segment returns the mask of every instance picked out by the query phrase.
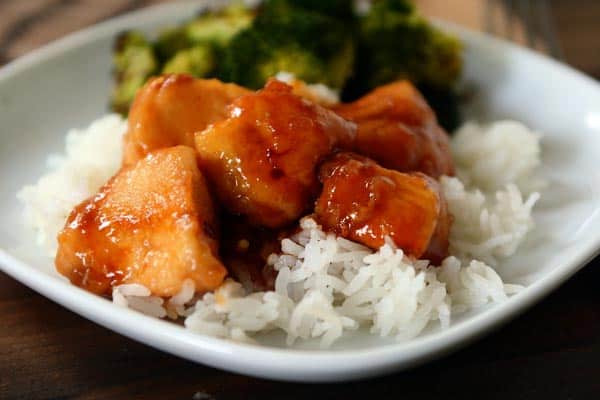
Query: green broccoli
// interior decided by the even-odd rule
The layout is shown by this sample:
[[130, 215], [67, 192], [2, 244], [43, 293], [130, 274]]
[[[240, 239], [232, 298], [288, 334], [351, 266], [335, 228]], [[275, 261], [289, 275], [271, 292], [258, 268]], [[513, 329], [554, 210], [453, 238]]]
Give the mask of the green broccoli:
[[119, 35], [115, 43], [114, 56], [113, 62], [114, 68], [113, 73], [115, 77], [115, 84], [111, 98], [111, 106], [113, 110], [121, 113], [126, 114], [129, 108], [130, 104], [133, 100], [137, 91], [146, 81], [150, 76], [157, 72], [158, 68], [158, 62], [151, 45], [140, 32], [132, 31], [128, 31]]
[[[456, 105], [433, 104], [444, 100], [455, 101], [454, 88], [462, 70], [462, 48], [460, 42], [452, 36], [447, 35], [431, 25], [418, 13], [412, 3], [406, 0], [377, 0], [373, 4], [369, 13], [359, 19], [359, 52], [355, 78], [344, 93], [344, 98], [353, 98], [383, 84], [399, 79], [408, 79], [420, 87], [426, 88], [426, 95], [431, 94], [428, 99], [439, 114], [441, 122], [447, 128], [452, 128], [458, 117], [455, 113], [458, 109]], [[452, 112], [448, 115], [442, 113], [441, 109]]]
[[185, 26], [178, 27], [174, 27], [163, 30], [158, 36], [154, 43], [154, 47], [156, 54], [161, 62], [171, 59], [176, 53], [190, 47], [191, 43], [187, 35]]
[[179, 51], [200, 45], [213, 47], [213, 50], [218, 51], [228, 44], [230, 40], [236, 33], [250, 25], [254, 17], [254, 12], [237, 3], [234, 3], [229, 6], [221, 10], [212, 12], [206, 12], [201, 14], [192, 20], [180, 26], [169, 28], [160, 33], [154, 45], [156, 53], [162, 62], [169, 60]]
[[261, 88], [265, 84], [266, 80], [281, 71], [293, 73], [298, 78], [311, 82], [316, 82], [326, 79], [326, 67], [323, 62], [310, 52], [295, 43], [272, 45], [272, 41], [257, 31], [250, 29], [238, 34], [225, 51], [225, 57], [222, 61], [221, 70], [221, 78], [226, 81], [235, 82], [243, 86], [255, 89]]
[[159, 73], [189, 73], [197, 77], [209, 77], [215, 71], [216, 61], [231, 38], [241, 30], [250, 25], [254, 17], [255, 12], [235, 3], [219, 11], [203, 13], [191, 21], [180, 26], [162, 31], [154, 43], [150, 43], [140, 32], [128, 31], [119, 36], [115, 42], [113, 65], [114, 65], [115, 86], [111, 98], [111, 108], [115, 111], [126, 114], [137, 91], [152, 75]]
[[327, 66], [328, 86], [341, 90], [353, 73], [354, 69], [355, 51], [355, 42], [349, 38], [342, 46], [339, 52], [338, 52], [331, 57]]
[[215, 12], [204, 13], [189, 23], [184, 28], [186, 37], [190, 44], [204, 44], [209, 43], [219, 48], [226, 46], [233, 37], [240, 31], [251, 25], [254, 18], [254, 12], [246, 7], [241, 3], [233, 3], [233, 4], [219, 11]]
[[315, 12], [347, 21], [352, 21], [354, 18], [354, 12], [353, 7], [354, 1], [350, 0], [287, 0], [288, 3], [296, 7]]
[[114, 59], [116, 83], [112, 98], [113, 109], [125, 113], [137, 90], [154, 73], [189, 73], [197, 77], [215, 77], [255, 89], [262, 87], [268, 78], [281, 71], [286, 71], [309, 83], [323, 83], [335, 89], [343, 90], [343, 98], [350, 101], [376, 87], [398, 79], [407, 79], [416, 84], [436, 111], [443, 126], [450, 129], [458, 122], [458, 98], [455, 87], [462, 68], [461, 45], [457, 40], [433, 27], [419, 15], [409, 0], [374, 0], [370, 12], [359, 17], [353, 14], [353, 0], [265, 0], [257, 10], [249, 10], [238, 2], [219, 11], [207, 12], [180, 26], [163, 31], [154, 43], [150, 43], [138, 32], [129, 32], [121, 36], [117, 42]]
[[214, 70], [215, 62], [214, 52], [210, 46], [205, 46], [199, 45], [186, 49], [180, 50], [169, 60], [163, 65], [162, 73], [187, 73], [197, 77], [204, 77], [208, 76], [210, 72]]
[[443, 33], [431, 25], [417, 13], [412, 4], [405, 0], [381, 0], [374, 3], [369, 13], [360, 20], [360, 45], [365, 57], [361, 57], [359, 68], [369, 89], [399, 78], [407, 78], [416, 83], [424, 83], [442, 87], [452, 87], [460, 74], [462, 65], [460, 41]]
[[339, 20], [320, 13], [300, 8], [285, 0], [271, 0], [265, 2], [252, 25], [235, 36], [225, 50], [219, 74], [220, 79], [234, 82], [252, 88], [262, 87], [268, 78], [280, 71], [292, 72], [296, 77], [310, 83], [322, 83], [335, 88], [341, 88], [351, 74], [354, 61], [354, 45], [350, 30]]
[[341, 50], [348, 40], [352, 38], [352, 28], [340, 20], [314, 10], [306, 9], [295, 6], [296, 1], [284, 0], [267, 0], [264, 4], [254, 21], [252, 28], [269, 36], [274, 43], [296, 43], [319, 57], [326, 59]]

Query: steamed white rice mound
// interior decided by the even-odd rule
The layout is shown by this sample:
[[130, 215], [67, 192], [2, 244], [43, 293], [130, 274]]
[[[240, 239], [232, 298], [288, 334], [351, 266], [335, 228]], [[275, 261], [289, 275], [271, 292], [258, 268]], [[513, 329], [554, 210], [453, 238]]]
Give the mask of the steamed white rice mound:
[[532, 214], [533, 207], [540, 197], [539, 193], [534, 192], [525, 199], [516, 184], [509, 183], [503, 190], [487, 194], [477, 189], [466, 190], [462, 182], [458, 178], [442, 177], [441, 182], [444, 195], [448, 203], [449, 210], [454, 219], [450, 234], [450, 254], [454, 255], [463, 260], [477, 259], [495, 267], [501, 259], [506, 258], [514, 254], [519, 246], [534, 226]]
[[36, 230], [38, 244], [45, 247], [53, 258], [57, 248], [56, 238], [73, 208], [82, 201], [91, 196], [116, 173], [120, 166], [122, 158], [122, 137], [127, 128], [127, 121], [115, 114], [110, 114], [93, 122], [85, 129], [74, 129], [67, 132], [65, 139], [65, 154], [54, 154], [49, 156], [47, 160], [48, 173], [42, 176], [36, 184], [23, 187], [16, 196], [24, 203], [24, 217], [27, 224]]
[[[450, 235], [450, 256], [438, 267], [430, 266], [427, 261], [410, 259], [390, 241], [377, 251], [325, 232], [310, 218], [302, 219], [300, 232], [282, 241], [282, 253], [270, 255], [269, 262], [278, 272], [274, 291], [247, 294], [241, 284], [229, 280], [218, 290], [198, 298], [192, 281], [186, 281], [180, 293], [169, 299], [154, 297], [143, 285], [127, 284], [113, 288], [113, 301], [118, 305], [132, 308], [156, 317], [185, 317], [185, 327], [201, 333], [241, 341], [252, 341], [252, 335], [271, 330], [286, 332], [288, 345], [299, 340], [319, 338], [322, 347], [328, 347], [349, 330], [366, 327], [374, 334], [404, 340], [416, 336], [432, 323], [448, 328], [453, 315], [483, 305], [500, 302], [521, 289], [518, 285], [505, 284], [493, 267], [514, 253], [533, 227], [532, 208], [540, 196], [533, 188], [541, 186], [533, 171], [540, 163], [539, 135], [516, 121], [503, 121], [483, 126], [468, 122], [452, 140], [452, 149], [458, 170], [457, 177], [442, 177], [441, 184], [454, 220]], [[86, 130], [73, 130], [67, 134], [66, 155], [49, 157], [49, 172], [34, 185], [24, 187], [17, 195], [24, 204], [26, 222], [37, 230], [39, 243], [46, 246], [55, 254], [57, 234], [74, 206], [95, 193], [119, 169], [122, 152], [122, 138], [127, 122], [117, 115], [109, 115], [94, 122]]]
[[505, 188], [509, 184], [514, 184], [524, 193], [531, 193], [543, 188], [544, 182], [535, 175], [536, 168], [541, 164], [540, 156], [541, 150], [539, 143], [541, 135], [528, 129], [525, 125], [516, 121], [504, 120], [482, 125], [475, 122], [467, 122], [456, 131], [452, 139], [451, 146], [457, 169], [457, 176], [467, 185], [476, 187], [483, 191], [491, 192]]

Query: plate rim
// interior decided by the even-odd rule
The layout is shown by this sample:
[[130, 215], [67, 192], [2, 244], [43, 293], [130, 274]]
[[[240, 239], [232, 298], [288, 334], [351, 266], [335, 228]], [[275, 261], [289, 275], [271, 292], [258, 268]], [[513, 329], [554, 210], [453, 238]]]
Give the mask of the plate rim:
[[[36, 267], [20, 260], [0, 246], [0, 270], [44, 296], [83, 317], [139, 342], [192, 361], [230, 371], [258, 377], [300, 382], [325, 382], [342, 381], [379, 375], [389, 371], [412, 367], [456, 350], [521, 314], [554, 290], [600, 253], [600, 235], [587, 241], [574, 257], [557, 265], [554, 269], [529, 285], [525, 290], [494, 306], [444, 330], [404, 342], [389, 344], [374, 348], [339, 350], [309, 350], [256, 346], [206, 336], [188, 331], [170, 322], [156, 319], [128, 309], [118, 309], [104, 298], [91, 294], [60, 279], [55, 279]], [[163, 12], [173, 13], [205, 7], [206, 2], [184, 2], [152, 6], [104, 21], [63, 37], [25, 55], [0, 68], [0, 84], [14, 76], [63, 53], [97, 39], [124, 29], [135, 20], [159, 21]], [[566, 65], [508, 42], [446, 22], [435, 22], [459, 35], [463, 40], [482, 43], [524, 54], [561, 71], [600, 92], [600, 85], [590, 77]], [[144, 325], [149, 329], [134, 330], [130, 327]], [[259, 365], [261, 360], [269, 365]]]

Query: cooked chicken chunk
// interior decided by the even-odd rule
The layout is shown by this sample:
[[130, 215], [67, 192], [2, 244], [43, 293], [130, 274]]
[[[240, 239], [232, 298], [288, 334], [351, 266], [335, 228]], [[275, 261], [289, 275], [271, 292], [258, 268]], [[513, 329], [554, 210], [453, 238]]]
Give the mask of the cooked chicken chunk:
[[205, 129], [208, 125], [227, 117], [228, 113], [227, 107], [235, 98], [252, 92], [234, 84], [226, 84], [214, 79], [210, 80], [196, 79], [188, 75], [164, 75], [148, 82], [137, 94], [129, 114], [129, 128], [124, 138], [124, 165], [131, 165], [153, 150], [179, 145], [194, 146], [194, 134]]
[[217, 223], [214, 209], [203, 177], [197, 167], [194, 149], [182, 146], [154, 151], [133, 166], [125, 167], [104, 186], [96, 196], [78, 205], [71, 213], [64, 228], [58, 237], [59, 247], [55, 262], [57, 270], [77, 285], [99, 294], [109, 293], [112, 286], [125, 283], [139, 283], [149, 288], [153, 295], [172, 296], [179, 292], [185, 279], [193, 280], [198, 291], [214, 290], [226, 276], [226, 270], [217, 257]]
[[447, 211], [446, 203], [435, 180], [421, 173], [408, 174], [383, 168], [370, 159], [348, 153], [339, 153], [323, 164], [320, 171], [320, 178], [323, 183], [323, 191], [316, 203], [315, 211], [318, 219], [325, 229], [333, 231], [337, 234], [375, 249], [383, 245], [386, 237], [390, 237], [398, 247], [416, 258], [427, 258], [438, 264], [448, 253], [448, 238], [451, 219]]
[[358, 123], [358, 132], [354, 150], [375, 160], [385, 167], [404, 172], [419, 171], [436, 178], [442, 175], [453, 175], [454, 169], [452, 158], [449, 150], [448, 135], [438, 124], [434, 113], [416, 88], [407, 81], [399, 81], [376, 89], [354, 102], [335, 106], [333, 109], [344, 118]]
[[355, 124], [347, 121], [330, 111], [292, 94], [291, 87], [281, 82], [272, 79], [262, 91], [238, 98], [231, 106], [229, 118], [213, 125], [196, 135], [196, 147], [201, 168], [213, 185], [222, 204], [232, 213], [246, 216], [253, 225], [277, 228], [295, 221], [309, 207], [318, 193], [319, 187], [316, 171], [317, 163], [337, 145], [350, 145], [355, 135]]

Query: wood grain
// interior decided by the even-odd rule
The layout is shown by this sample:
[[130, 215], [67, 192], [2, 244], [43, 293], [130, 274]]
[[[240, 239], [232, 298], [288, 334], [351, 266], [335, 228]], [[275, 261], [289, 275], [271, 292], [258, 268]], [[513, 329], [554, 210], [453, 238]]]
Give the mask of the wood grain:
[[[21, 285], [4, 274], [0, 274], [0, 399], [168, 399], [295, 399], [316, 398], [339, 399], [357, 398], [450, 399], [478, 398], [493, 399], [600, 399], [600, 259], [596, 259], [570, 281], [544, 301], [500, 330], [464, 350], [441, 360], [413, 370], [367, 381], [333, 385], [306, 385], [282, 383], [250, 378], [220, 371], [185, 361], [132, 341], [94, 324], [64, 309]], [[0, 65], [68, 33], [118, 14], [161, 1], [151, 0], [0, 0]], [[572, 1], [554, 0], [555, 15], [567, 60], [592, 75], [600, 78], [600, 43], [597, 39], [600, 28], [600, 3], [595, 0], [579, 0], [575, 8]], [[481, 0], [446, 2], [419, 0], [430, 15], [446, 17], [475, 28], [481, 27], [478, 10]], [[450, 2], [456, 7], [446, 8]]]

